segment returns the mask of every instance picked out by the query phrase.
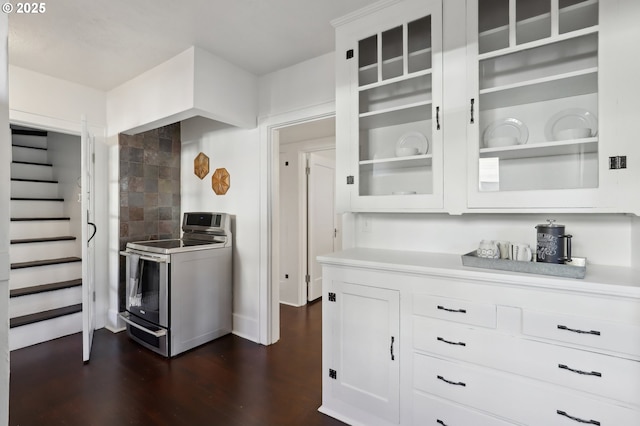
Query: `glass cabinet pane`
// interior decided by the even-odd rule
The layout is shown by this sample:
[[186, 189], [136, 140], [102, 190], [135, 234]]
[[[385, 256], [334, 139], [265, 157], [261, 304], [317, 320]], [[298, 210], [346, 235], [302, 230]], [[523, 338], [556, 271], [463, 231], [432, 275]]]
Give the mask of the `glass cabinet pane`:
[[551, 4], [550, 0], [516, 0], [516, 44], [520, 45], [526, 43], [546, 38], [551, 35]]
[[359, 196], [379, 196], [429, 194], [433, 193], [431, 132], [432, 120], [432, 57], [431, 16], [425, 16], [399, 26], [393, 27], [359, 41], [358, 123], [359, 135], [358, 169], [359, 173], [358, 190]]
[[478, 19], [479, 37], [478, 41], [480, 54], [489, 52], [509, 47], [509, 0], [482, 0], [479, 8]]
[[382, 78], [383, 80], [401, 76], [403, 73], [403, 36], [402, 27], [397, 27], [382, 33]]
[[[599, 184], [598, 139], [598, 35], [596, 30], [580, 32], [571, 37], [570, 31], [588, 29], [597, 23], [597, 8], [592, 9], [593, 1], [560, 0], [558, 10], [551, 11], [551, 1], [530, 1], [516, 0], [515, 23], [516, 43], [495, 54], [485, 55], [478, 63], [479, 93], [477, 105], [472, 105], [478, 125], [479, 175], [479, 191], [510, 191], [597, 188]], [[558, 13], [558, 35], [564, 27], [566, 36], [552, 35], [551, 14]], [[492, 9], [479, 0], [479, 16], [491, 15]], [[504, 13], [501, 2], [487, 2], [500, 6], [497, 12]], [[563, 28], [563, 16], [567, 19], [573, 12], [573, 21], [566, 20]], [[518, 45], [536, 41], [535, 47]], [[483, 27], [479, 28], [481, 40]]]

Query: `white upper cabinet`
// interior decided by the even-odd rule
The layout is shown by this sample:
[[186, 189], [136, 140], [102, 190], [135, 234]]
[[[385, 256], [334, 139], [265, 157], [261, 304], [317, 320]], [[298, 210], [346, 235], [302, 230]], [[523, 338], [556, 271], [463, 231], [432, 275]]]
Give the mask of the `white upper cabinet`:
[[607, 15], [605, 0], [496, 0], [488, 2], [467, 1], [468, 127], [468, 151], [469, 170], [467, 186], [468, 208], [550, 208], [569, 209], [584, 208], [616, 211], [620, 203], [610, 193], [620, 191], [616, 181], [609, 176], [613, 173], [624, 173], [615, 168], [624, 166], [615, 158], [610, 160], [603, 147], [625, 146], [619, 142], [612, 140], [615, 111], [603, 107], [599, 94], [604, 91], [620, 92], [621, 84], [602, 75], [602, 51], [607, 48], [602, 41], [601, 15]]
[[427, 1], [405, 0], [375, 4], [367, 11], [336, 22], [336, 94], [339, 210], [362, 211], [443, 211], [455, 214], [485, 211], [526, 211], [605, 212], [640, 213], [640, 201], [631, 194], [639, 177], [640, 144], [635, 142], [638, 102], [640, 58], [628, 49], [640, 42], [640, 2], [633, 0], [468, 0]]
[[338, 177], [347, 180], [351, 209], [363, 211], [442, 208], [443, 165], [442, 142], [442, 57], [442, 1], [423, 1], [406, 0], [337, 27], [337, 133], [338, 145], [348, 146], [348, 175]]

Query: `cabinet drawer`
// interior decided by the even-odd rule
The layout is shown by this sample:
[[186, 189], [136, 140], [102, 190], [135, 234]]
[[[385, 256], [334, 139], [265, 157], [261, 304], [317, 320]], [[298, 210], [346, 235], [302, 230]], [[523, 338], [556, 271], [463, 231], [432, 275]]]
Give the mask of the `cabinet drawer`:
[[413, 397], [413, 425], [456, 426], [509, 426], [513, 424], [478, 412], [474, 410], [455, 404], [434, 398], [420, 392], [414, 392]]
[[413, 313], [419, 315], [474, 325], [491, 328], [496, 328], [496, 306], [491, 304], [483, 304], [460, 299], [433, 296], [422, 294], [415, 294], [413, 300]]
[[422, 317], [414, 316], [413, 341], [415, 349], [448, 358], [452, 358], [553, 383], [578, 390], [640, 406], [640, 362], [552, 344], [540, 342], [485, 329], [471, 327]]
[[590, 398], [564, 388], [515, 375], [503, 373], [462, 363], [446, 361], [441, 359], [418, 354], [414, 354], [414, 388], [477, 409], [492, 413], [498, 416], [528, 425], [565, 426], [580, 424], [589, 424], [606, 426], [631, 425], [640, 424], [640, 411], [620, 405], [614, 405], [596, 397]]
[[524, 310], [523, 315], [523, 334], [535, 336], [563, 342], [628, 354], [635, 356], [640, 356], [640, 327], [630, 324], [609, 322], [591, 318]]

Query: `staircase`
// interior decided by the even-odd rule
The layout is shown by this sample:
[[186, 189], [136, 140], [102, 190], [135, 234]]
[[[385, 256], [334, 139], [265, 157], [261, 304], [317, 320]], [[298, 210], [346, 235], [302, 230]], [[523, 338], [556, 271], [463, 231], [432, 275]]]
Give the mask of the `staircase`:
[[10, 325], [9, 348], [13, 350], [82, 331], [82, 276], [79, 250], [69, 217], [64, 216], [64, 199], [60, 198], [58, 182], [54, 180], [55, 168], [48, 160], [47, 132], [12, 128], [11, 199], [10, 248], [9, 254], [11, 259], [9, 312]]

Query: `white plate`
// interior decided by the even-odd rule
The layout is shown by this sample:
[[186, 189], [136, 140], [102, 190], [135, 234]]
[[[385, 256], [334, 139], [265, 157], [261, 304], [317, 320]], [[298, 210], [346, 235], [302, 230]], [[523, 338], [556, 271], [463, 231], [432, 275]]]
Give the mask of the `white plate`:
[[579, 108], [573, 108], [561, 111], [552, 116], [547, 122], [545, 128], [545, 136], [548, 141], [555, 141], [560, 140], [557, 133], [564, 130], [573, 129], [586, 128], [591, 129], [591, 137], [596, 136], [598, 131], [598, 126], [597, 117], [592, 113], [587, 110]]
[[417, 155], [422, 155], [427, 153], [429, 148], [429, 142], [426, 136], [419, 132], [408, 132], [400, 137], [396, 144], [396, 156], [400, 157], [403, 156], [399, 150], [401, 148], [408, 148], [413, 147], [418, 149]]
[[495, 121], [484, 130], [483, 137], [483, 147], [489, 147], [489, 139], [500, 138], [515, 137], [516, 144], [525, 144], [528, 139], [528, 129], [526, 125], [516, 118], [503, 118]]

